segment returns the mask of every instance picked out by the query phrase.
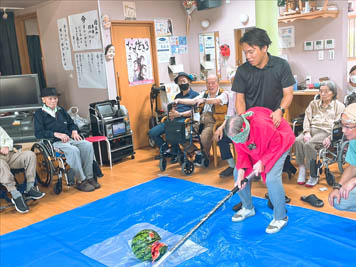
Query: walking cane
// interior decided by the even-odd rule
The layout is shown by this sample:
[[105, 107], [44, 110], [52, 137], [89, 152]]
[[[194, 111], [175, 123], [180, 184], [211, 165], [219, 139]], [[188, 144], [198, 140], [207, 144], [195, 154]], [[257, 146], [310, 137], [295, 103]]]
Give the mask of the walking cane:
[[[176, 243], [172, 249], [168, 250], [168, 252], [162, 256], [162, 258], [156, 262], [153, 266], [156, 267], [160, 266], [170, 255], [174, 252], [192, 235], [204, 222], [210, 218], [213, 213], [217, 210], [239, 190], [238, 186], [235, 186], [224, 199], [223, 199], [207, 214], [203, 217], [197, 225], [196, 225], [185, 235]], [[250, 175], [243, 180], [243, 183], [247, 182], [250, 179], [256, 175], [253, 171]]]

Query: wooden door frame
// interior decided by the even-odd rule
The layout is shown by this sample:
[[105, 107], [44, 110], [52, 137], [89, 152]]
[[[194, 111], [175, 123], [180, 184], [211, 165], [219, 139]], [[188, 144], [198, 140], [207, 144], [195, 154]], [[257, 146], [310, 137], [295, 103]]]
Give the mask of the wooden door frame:
[[[115, 20], [111, 22], [111, 40], [113, 40], [113, 26], [126, 26], [130, 25], [137, 26], [148, 26], [150, 30], [150, 34], [152, 37], [151, 41], [152, 55], [152, 65], [153, 70], [154, 82], [156, 85], [160, 85], [159, 77], [158, 60], [157, 55], [155, 30], [155, 26], [154, 21], [115, 21]], [[119, 76], [115, 67], [115, 63], [114, 65], [115, 78], [116, 82], [117, 94], [120, 98], [121, 96], [121, 92], [119, 80]]]
[[28, 48], [26, 34], [25, 24], [25, 20], [32, 19], [36, 19], [37, 23], [37, 29], [39, 34], [42, 57], [41, 59], [43, 68], [43, 74], [46, 81], [46, 79], [45, 66], [41, 38], [39, 24], [37, 18], [37, 14], [38, 13], [35, 12], [26, 14], [23, 15], [15, 16], [15, 26], [17, 39], [18, 49], [19, 54], [22, 73], [23, 74], [31, 74], [30, 61], [28, 52]]
[[235, 66], [237, 67], [243, 64], [242, 49], [242, 47], [239, 42], [242, 36], [242, 30], [240, 29], [236, 29], [234, 30], [235, 48]]

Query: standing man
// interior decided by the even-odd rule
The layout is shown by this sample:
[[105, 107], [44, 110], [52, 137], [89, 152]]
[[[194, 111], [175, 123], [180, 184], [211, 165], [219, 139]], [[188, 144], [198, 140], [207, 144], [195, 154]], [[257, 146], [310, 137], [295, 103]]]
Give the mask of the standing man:
[[[191, 76], [184, 72], [180, 72], [174, 81], [178, 85], [180, 89], [180, 93], [175, 96], [175, 102], [178, 103], [176, 99], [191, 99], [199, 95], [198, 93], [192, 90], [190, 84], [192, 80]], [[191, 107], [187, 105], [182, 104], [178, 104], [176, 108], [170, 110], [168, 116], [170, 120], [184, 121], [186, 118], [191, 116]], [[161, 135], [165, 133], [165, 123], [160, 123], [151, 129], [148, 134], [154, 140], [157, 147], [160, 148], [164, 142], [164, 141]], [[171, 163], [175, 163], [178, 162], [177, 156], [174, 156]], [[174, 149], [178, 149], [176, 146]], [[160, 158], [157, 155], [156, 158]], [[173, 151], [176, 152], [178, 151]]]
[[239, 41], [245, 54], [247, 61], [237, 69], [232, 88], [237, 94], [236, 99], [236, 106], [237, 114], [241, 114], [252, 107], [260, 106], [268, 108], [273, 111], [271, 115], [273, 122], [276, 127], [280, 126], [281, 119], [285, 111], [291, 103], [293, 98], [293, 87], [295, 80], [292, 74], [289, 64], [284, 59], [270, 55], [267, 51], [271, 41], [265, 30], [259, 28], [255, 28], [245, 33], [243, 37]]
[[0, 125], [0, 183], [11, 193], [12, 197], [11, 201], [15, 206], [16, 210], [21, 213], [27, 213], [29, 209], [21, 193], [17, 190], [16, 185], [15, 179], [13, 175], [10, 170], [10, 168], [18, 169], [23, 168], [25, 169], [26, 185], [26, 191], [24, 192], [24, 196], [34, 199], [39, 199], [44, 197], [45, 193], [41, 192], [34, 186], [35, 182], [36, 174], [36, 157], [35, 153], [31, 151], [17, 152], [13, 150], [13, 141], [2, 127]]
[[356, 102], [347, 106], [344, 111], [341, 117], [342, 129], [344, 136], [349, 140], [349, 144], [346, 156], [346, 162], [350, 164], [343, 173], [339, 183], [335, 183], [331, 192], [328, 199], [330, 205], [334, 207], [339, 210], [351, 211], [356, 212]]
[[[202, 131], [200, 135], [201, 141], [203, 148], [204, 153], [209, 157], [211, 147], [213, 139], [213, 128], [216, 121], [213, 115], [214, 113], [214, 105], [227, 105], [228, 101], [228, 94], [221, 89], [219, 89], [219, 81], [217, 75], [209, 75], [206, 80], [207, 90], [202, 92], [197, 96], [193, 99], [176, 99], [175, 102], [180, 104], [184, 104], [191, 105], [198, 104], [196, 105], [204, 104], [200, 117], [200, 123], [203, 127]], [[197, 166], [201, 165], [202, 155], [198, 154], [197, 155], [194, 162]]]
[[[247, 61], [237, 69], [232, 87], [232, 91], [236, 91], [236, 109], [237, 115], [241, 115], [251, 108], [259, 106], [268, 108], [273, 111], [270, 116], [276, 128], [278, 128], [284, 113], [291, 103], [293, 98], [293, 87], [295, 80], [293, 76], [288, 62], [279, 57], [273, 56], [267, 52], [270, 44], [272, 43], [266, 31], [259, 28], [254, 28], [243, 35], [239, 42], [245, 54]], [[237, 180], [237, 172], [234, 172], [234, 179]], [[239, 205], [238, 203], [234, 208]]]

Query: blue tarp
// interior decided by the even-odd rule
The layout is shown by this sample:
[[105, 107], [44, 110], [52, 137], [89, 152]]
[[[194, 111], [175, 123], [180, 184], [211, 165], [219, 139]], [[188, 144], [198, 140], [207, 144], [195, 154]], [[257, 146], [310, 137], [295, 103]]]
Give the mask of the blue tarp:
[[[118, 193], [13, 232], [0, 237], [0, 266], [39, 266], [105, 266], [105, 265], [83, 254], [82, 251], [119, 235], [134, 225], [142, 223], [148, 223], [176, 235], [184, 235], [193, 227], [221, 200], [228, 194], [227, 190], [216, 188], [169, 177], [162, 177]], [[356, 221], [299, 207], [287, 206], [289, 219], [288, 225], [277, 234], [266, 234], [265, 229], [272, 219], [272, 211], [268, 208], [266, 199], [253, 198], [257, 215], [235, 224], [230, 220], [233, 213], [231, 207], [239, 201], [238, 194], [227, 202], [190, 237], [191, 241], [208, 250], [182, 263], [178, 266], [279, 266], [283, 265], [294, 266], [354, 266], [356, 261]]]

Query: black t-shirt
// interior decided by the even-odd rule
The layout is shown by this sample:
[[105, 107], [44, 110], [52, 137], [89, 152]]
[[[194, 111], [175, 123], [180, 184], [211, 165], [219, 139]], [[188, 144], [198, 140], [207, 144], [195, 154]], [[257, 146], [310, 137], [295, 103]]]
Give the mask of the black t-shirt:
[[268, 62], [264, 68], [260, 69], [253, 66], [248, 62], [245, 63], [237, 69], [232, 88], [232, 91], [239, 93], [243, 93], [245, 96], [246, 110], [252, 107], [260, 106], [268, 108], [274, 111], [280, 106], [281, 100], [283, 97], [283, 88], [289, 87], [294, 85], [295, 81], [288, 63], [283, 58], [272, 56], [268, 53], [269, 58]]

